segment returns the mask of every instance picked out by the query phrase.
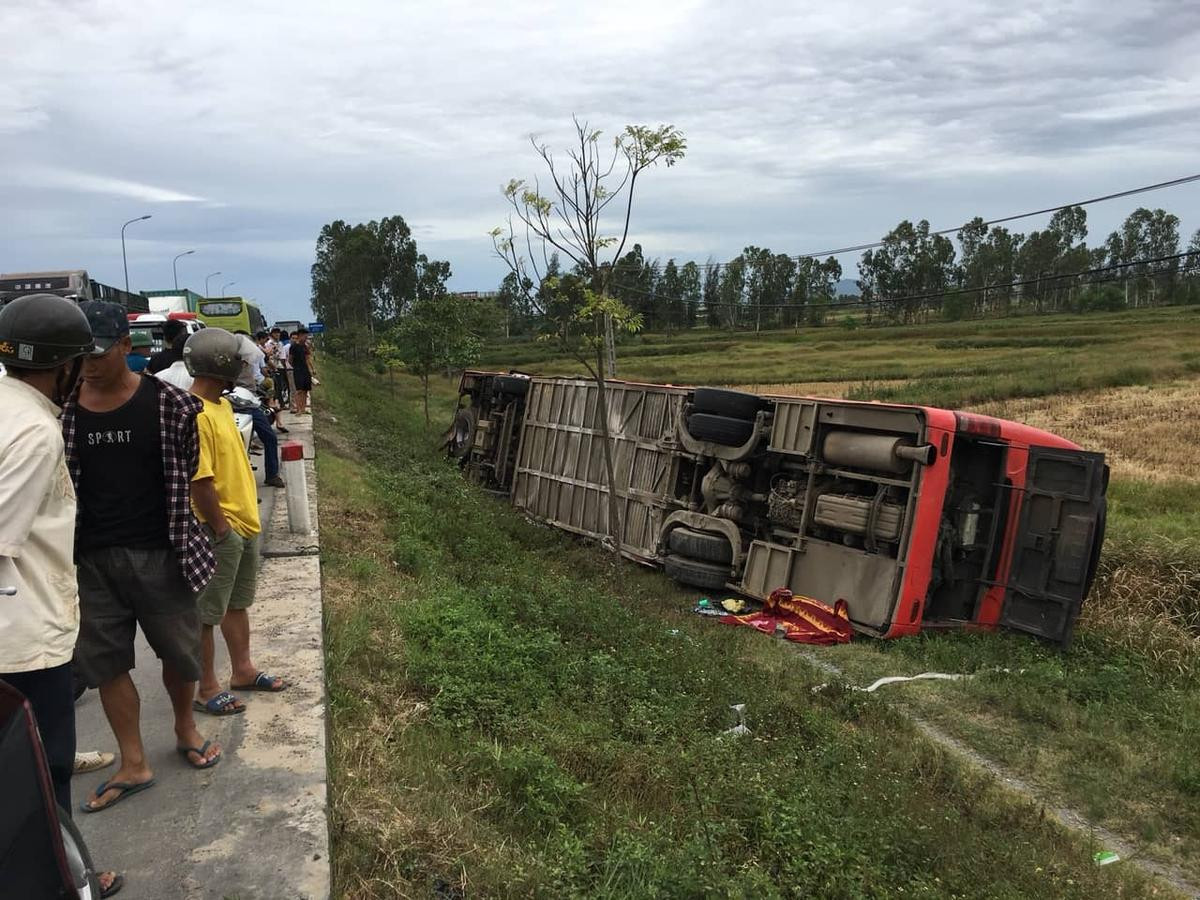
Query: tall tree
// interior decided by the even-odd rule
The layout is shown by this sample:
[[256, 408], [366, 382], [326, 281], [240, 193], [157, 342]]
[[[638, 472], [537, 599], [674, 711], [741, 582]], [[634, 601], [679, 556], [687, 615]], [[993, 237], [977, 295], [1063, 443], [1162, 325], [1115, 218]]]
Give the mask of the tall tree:
[[479, 317], [472, 300], [443, 292], [419, 297], [410, 307], [394, 329], [387, 343], [394, 348], [394, 354], [412, 374], [416, 375], [422, 382], [425, 423], [429, 426], [429, 382], [431, 375], [442, 370], [468, 367], [477, 359], [482, 345], [478, 330]]
[[505, 338], [515, 334], [526, 334], [531, 326], [530, 318], [533, 312], [529, 307], [528, 297], [534, 286], [527, 279], [525, 283], [520, 282], [516, 273], [509, 272], [505, 275], [497, 292], [497, 304], [503, 315]]
[[727, 262], [721, 267], [717, 291], [717, 304], [721, 322], [725, 327], [737, 328], [741, 322], [745, 301], [744, 292], [746, 277], [746, 260], [744, 254]]
[[955, 252], [952, 242], [944, 236], [931, 234], [928, 220], [922, 220], [915, 225], [905, 220], [885, 236], [881, 247], [865, 251], [859, 264], [860, 287], [869, 299], [879, 301], [896, 317], [908, 322], [913, 321], [919, 308], [923, 305], [919, 296], [945, 290], [953, 279]]
[[705, 309], [707, 323], [714, 327], [723, 324], [725, 320], [722, 314], [720, 303], [720, 268], [710, 255], [705, 264], [702, 292], [702, 298]]
[[688, 261], [680, 268], [680, 295], [683, 299], [684, 309], [684, 317], [680, 325], [685, 328], [691, 328], [695, 325], [699, 308], [703, 300], [702, 294], [700, 269], [694, 261]]
[[[587, 368], [597, 387], [597, 420], [600, 431], [608, 493], [609, 529], [616, 552], [621, 552], [623, 532], [608, 411], [607, 378], [616, 374], [615, 333], [641, 329], [642, 317], [612, 293], [612, 277], [628, 240], [637, 185], [642, 174], [660, 163], [669, 168], [684, 157], [687, 144], [681, 132], [672, 126], [626, 126], [607, 151], [601, 147], [601, 132], [575, 118], [573, 145], [561, 155], [531, 137], [531, 143], [549, 178], [544, 191], [540, 182], [513, 179], [502, 189], [513, 210], [506, 227], [492, 231], [494, 249], [522, 284], [526, 280], [547, 287], [542, 271], [551, 253], [558, 252], [571, 261], [583, 286], [577, 297], [560, 290], [565, 278], [548, 285], [550, 294], [570, 312], [546, 318], [549, 334]], [[612, 207], [617, 216], [615, 229], [608, 231], [606, 212]]]
[[1161, 209], [1138, 208], [1126, 218], [1120, 230], [1111, 233], [1106, 241], [1109, 263], [1124, 266], [1122, 270], [1127, 305], [1138, 306], [1144, 302], [1153, 303], [1156, 299], [1156, 279], [1152, 276], [1158, 272], [1165, 272], [1168, 293], [1173, 285], [1178, 263], [1172, 260], [1165, 263], [1141, 263], [1137, 261], [1176, 255], [1179, 251], [1179, 218]]
[[660, 300], [663, 323], [669, 332], [683, 327], [687, 312], [686, 301], [683, 295], [683, 286], [680, 271], [673, 259], [669, 259], [662, 272], [662, 276], [658, 280], [656, 293]]

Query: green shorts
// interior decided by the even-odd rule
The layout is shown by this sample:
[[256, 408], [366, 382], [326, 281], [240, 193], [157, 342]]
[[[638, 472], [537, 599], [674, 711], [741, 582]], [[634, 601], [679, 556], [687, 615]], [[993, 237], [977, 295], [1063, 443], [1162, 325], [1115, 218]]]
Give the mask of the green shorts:
[[228, 609], [248, 609], [253, 603], [256, 589], [261, 533], [245, 538], [232, 529], [220, 541], [213, 536], [213, 548], [218, 564], [211, 580], [197, 598], [202, 624], [212, 626], [219, 625]]

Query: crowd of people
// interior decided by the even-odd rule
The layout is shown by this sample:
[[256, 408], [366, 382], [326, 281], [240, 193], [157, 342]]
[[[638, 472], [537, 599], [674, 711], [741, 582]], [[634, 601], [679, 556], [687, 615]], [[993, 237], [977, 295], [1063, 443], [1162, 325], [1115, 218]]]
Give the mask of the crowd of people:
[[[230, 716], [246, 711], [245, 692], [286, 690], [287, 680], [258, 669], [251, 654], [250, 608], [254, 601], [262, 531], [253, 469], [225, 393], [238, 385], [269, 396], [279, 430], [287, 430], [279, 417], [288, 401], [293, 415], [305, 415], [313, 377], [306, 332], [236, 334], [214, 327], [188, 334], [182, 323], [167, 322], [166, 348], [152, 355], [137, 353], [124, 307], [103, 301], [76, 302], [41, 293], [18, 298], [0, 309], [0, 422], [0, 587], [15, 587], [15, 596], [0, 598], [0, 677], [26, 696], [36, 717], [60, 814], [102, 812], [156, 784], [140, 733], [140, 697], [131, 677], [138, 626], [160, 661], [162, 683], [172, 708], [176, 750], [187, 767], [207, 770], [222, 761], [222, 746], [202, 729], [195, 715]], [[96, 688], [117, 744], [117, 755], [76, 754], [74, 703], [87, 688]], [[265, 460], [267, 484], [281, 485], [274, 428], [264, 412], [253, 421]], [[71, 773], [115, 763], [117, 771], [72, 807]], [[226, 686], [215, 668], [215, 630], [220, 629], [232, 667]], [[113, 896], [123, 885], [123, 876], [108, 870], [99, 876], [103, 897]]]

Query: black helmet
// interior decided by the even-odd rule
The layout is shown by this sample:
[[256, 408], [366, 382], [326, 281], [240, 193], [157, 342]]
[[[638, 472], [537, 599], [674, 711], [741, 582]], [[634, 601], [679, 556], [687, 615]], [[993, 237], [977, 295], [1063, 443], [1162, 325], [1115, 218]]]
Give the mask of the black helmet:
[[15, 298], [0, 309], [0, 361], [15, 368], [49, 370], [89, 353], [94, 346], [91, 330], [86, 317], [75, 302], [50, 294], [33, 294]]

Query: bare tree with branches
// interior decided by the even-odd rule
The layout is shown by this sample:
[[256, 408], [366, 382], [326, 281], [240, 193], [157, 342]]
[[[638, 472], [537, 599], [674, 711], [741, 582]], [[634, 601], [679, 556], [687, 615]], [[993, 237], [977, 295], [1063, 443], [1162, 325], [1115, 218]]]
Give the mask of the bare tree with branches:
[[[573, 117], [575, 133], [572, 146], [559, 156], [533, 135], [529, 140], [550, 178], [544, 187], [541, 178], [511, 180], [502, 190], [512, 209], [506, 227], [491, 231], [495, 251], [525, 288], [529, 305], [542, 320], [544, 337], [556, 341], [585, 367], [597, 386], [597, 407], [608, 487], [609, 529], [617, 553], [621, 550], [622, 534], [609, 423], [606, 378], [616, 376], [615, 334], [640, 331], [642, 318], [609, 291], [614, 265], [623, 253], [629, 234], [636, 186], [643, 172], [661, 163], [670, 168], [686, 154], [686, 140], [675, 126], [627, 126], [612, 142], [611, 151], [601, 145], [601, 132]], [[546, 277], [553, 254], [560, 254], [574, 264], [573, 273], [559, 277]], [[607, 220], [613, 217], [617, 226], [608, 230]]]

